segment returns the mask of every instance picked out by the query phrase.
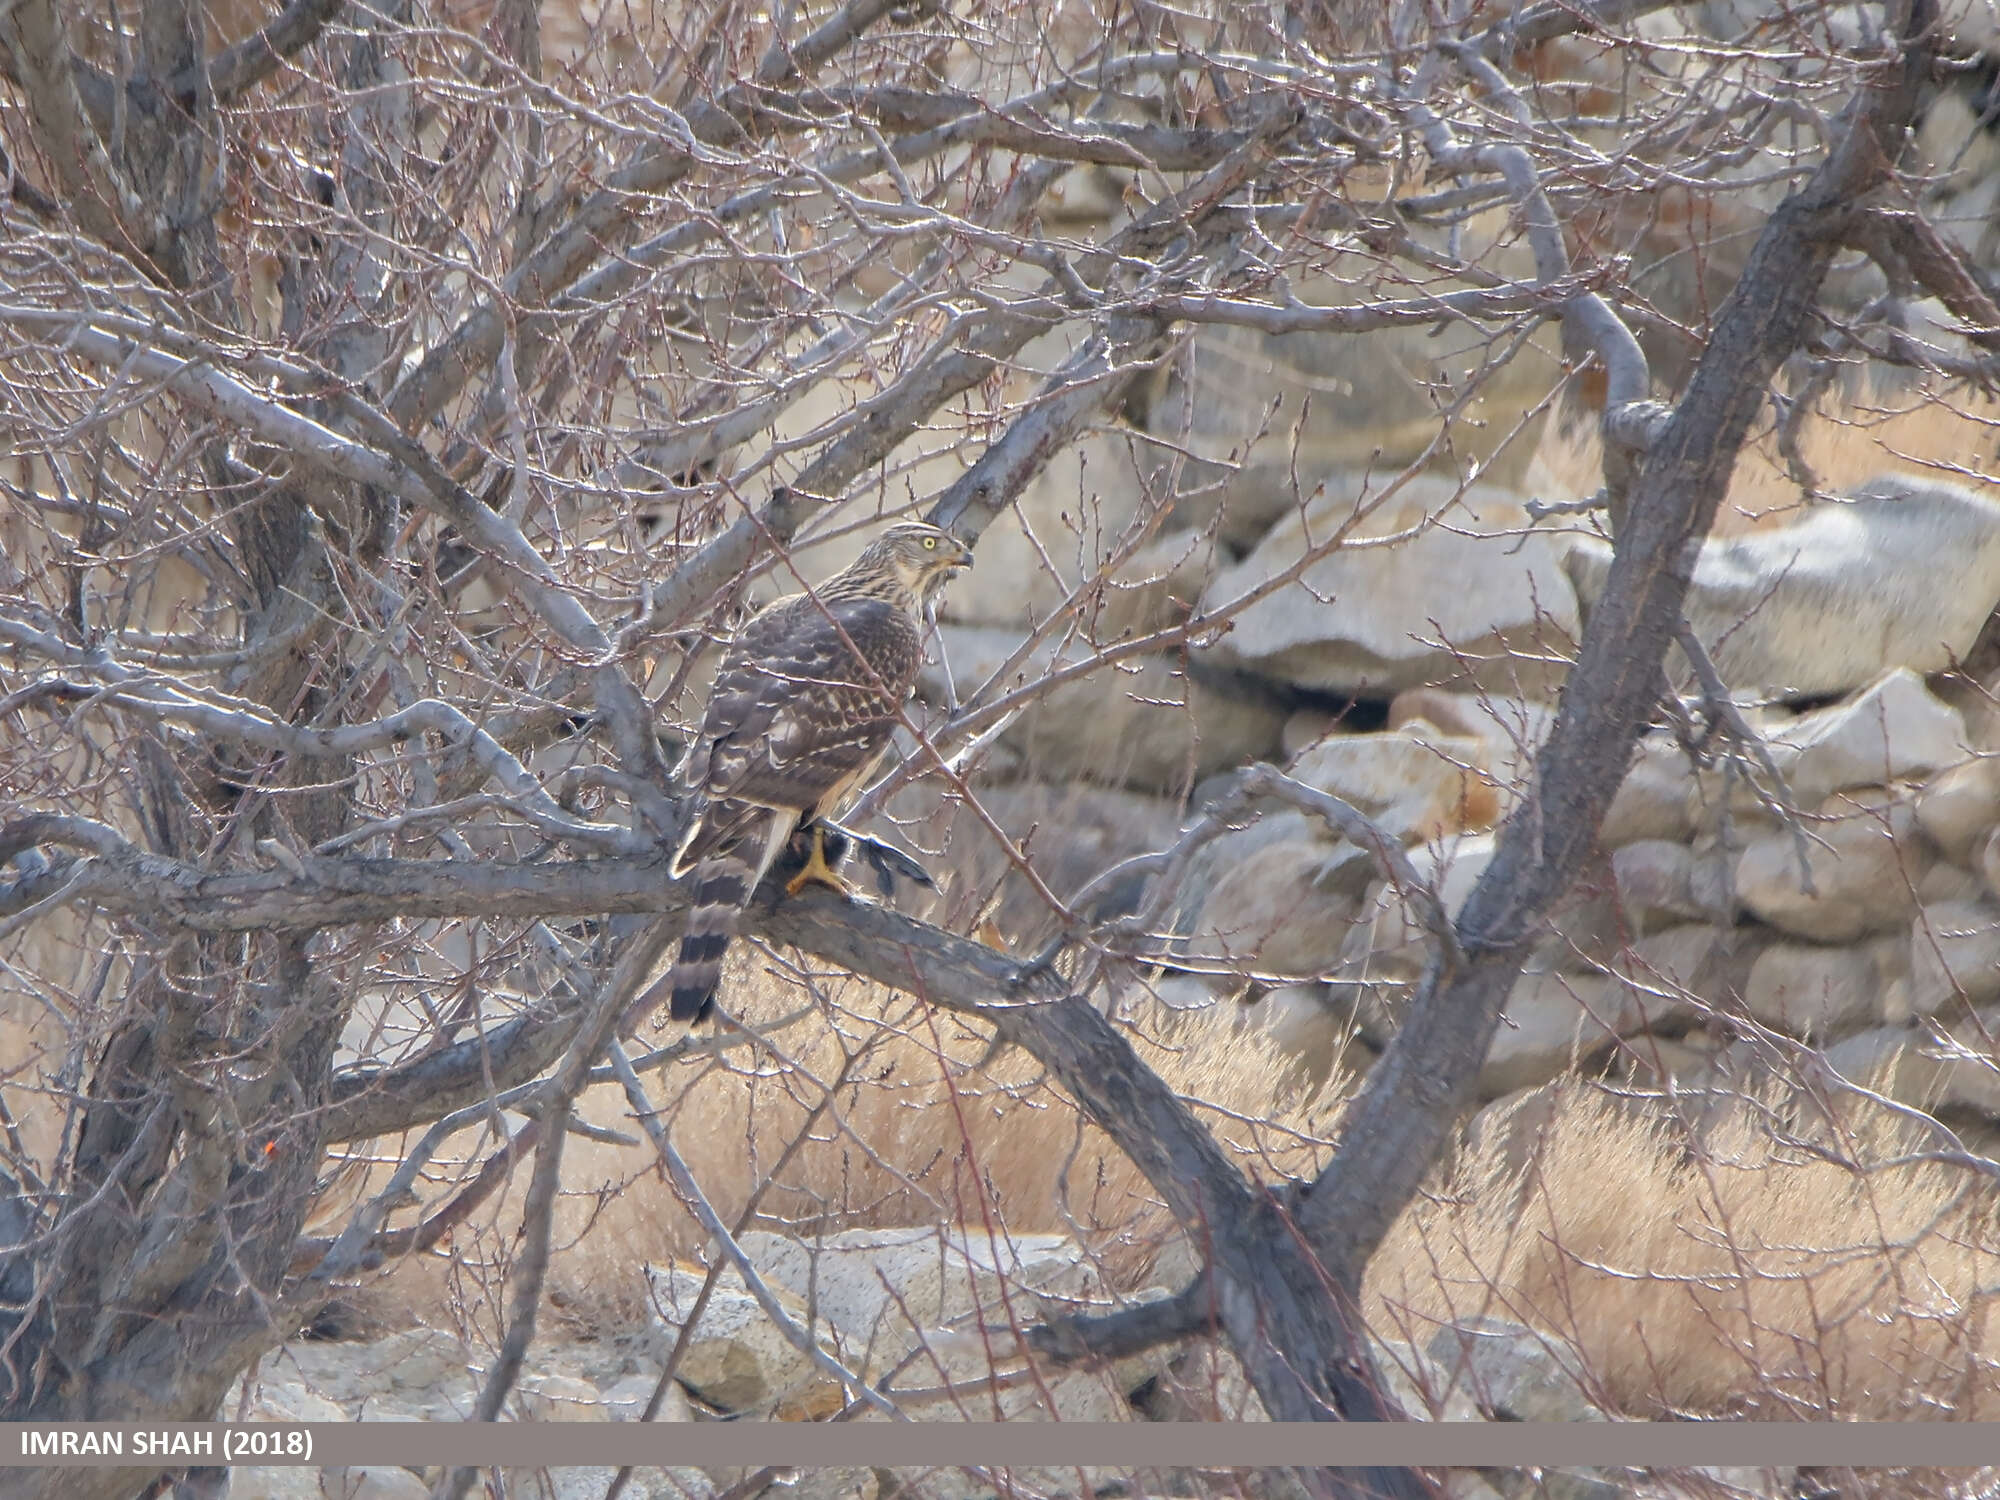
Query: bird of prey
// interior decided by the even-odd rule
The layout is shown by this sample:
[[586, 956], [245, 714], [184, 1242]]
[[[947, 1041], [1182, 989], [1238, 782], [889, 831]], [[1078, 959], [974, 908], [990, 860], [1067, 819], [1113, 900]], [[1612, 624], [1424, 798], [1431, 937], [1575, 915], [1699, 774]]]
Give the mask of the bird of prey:
[[758, 612], [738, 631], [719, 669], [700, 730], [677, 774], [697, 806], [672, 863], [676, 879], [692, 873], [689, 921], [669, 978], [671, 1018], [693, 1022], [706, 1017], [713, 1003], [724, 955], [752, 894], [796, 829], [811, 834], [810, 858], [786, 889], [793, 895], [811, 880], [847, 890], [825, 860], [824, 827], [880, 764], [922, 664], [925, 611], [952, 573], [971, 566], [970, 548], [942, 529], [917, 522], [889, 526], [848, 568], [814, 589], [782, 598]]

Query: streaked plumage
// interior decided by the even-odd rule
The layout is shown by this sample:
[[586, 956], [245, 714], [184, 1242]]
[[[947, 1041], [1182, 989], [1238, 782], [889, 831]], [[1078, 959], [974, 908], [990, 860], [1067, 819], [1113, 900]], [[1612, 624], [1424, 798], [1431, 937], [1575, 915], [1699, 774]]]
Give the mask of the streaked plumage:
[[965, 545], [933, 526], [904, 522], [888, 529], [847, 569], [808, 593], [786, 596], [757, 613], [737, 633], [718, 672], [699, 733], [680, 769], [680, 780], [699, 803], [674, 860], [673, 875], [692, 874], [690, 920], [670, 976], [672, 1018], [694, 1022], [706, 1015], [713, 1001], [724, 955], [750, 897], [796, 828], [833, 817], [878, 766], [923, 662], [924, 607], [952, 572], [971, 564]]

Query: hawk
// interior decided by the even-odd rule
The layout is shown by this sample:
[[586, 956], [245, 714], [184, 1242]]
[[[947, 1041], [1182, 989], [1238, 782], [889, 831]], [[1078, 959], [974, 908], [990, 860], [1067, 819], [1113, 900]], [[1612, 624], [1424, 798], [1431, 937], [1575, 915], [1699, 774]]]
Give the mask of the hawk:
[[848, 568], [811, 591], [782, 598], [755, 614], [737, 633], [719, 669], [700, 730], [677, 774], [698, 805], [671, 865], [675, 879], [692, 874], [689, 921], [669, 977], [671, 1018], [694, 1022], [710, 1013], [724, 956], [752, 894], [796, 829], [811, 830], [809, 863], [786, 887], [792, 895], [812, 880], [846, 890], [825, 859], [824, 827], [879, 765], [923, 662], [924, 612], [952, 574], [971, 565], [970, 548], [944, 530], [920, 522], [888, 527]]

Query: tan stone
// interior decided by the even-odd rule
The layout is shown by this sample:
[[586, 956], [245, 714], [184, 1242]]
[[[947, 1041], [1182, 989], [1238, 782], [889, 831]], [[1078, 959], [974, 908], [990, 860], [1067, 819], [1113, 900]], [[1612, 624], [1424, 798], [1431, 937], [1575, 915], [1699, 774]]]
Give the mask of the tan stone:
[[1423, 719], [1449, 735], [1477, 737], [1486, 747], [1484, 763], [1498, 792], [1497, 816], [1503, 816], [1531, 782], [1536, 757], [1556, 718], [1552, 705], [1498, 693], [1453, 692], [1433, 687], [1416, 687], [1398, 694], [1389, 707], [1388, 724], [1393, 730]]
[[1923, 907], [1910, 926], [1910, 1007], [1924, 1016], [1961, 1002], [1977, 1005], [2000, 999], [2000, 912], [1989, 901], [1943, 902]]
[[1693, 770], [1684, 751], [1665, 737], [1648, 737], [1641, 745], [1600, 826], [1600, 843], [1608, 849], [1642, 839], [1686, 840], [1694, 829], [1692, 802], [1695, 784]]
[[1946, 768], [1921, 789], [1915, 805], [1920, 825], [1948, 859], [1961, 864], [1970, 862], [2000, 819], [2000, 765], [1984, 757]]
[[[1179, 793], [1211, 773], [1270, 755], [1276, 749], [1286, 714], [1273, 697], [1252, 683], [1210, 674], [1188, 675], [1177, 657], [1148, 655], [1102, 665], [1046, 689], [1002, 736], [1035, 777]], [[943, 702], [946, 662], [964, 700], [1013, 658], [1024, 637], [1014, 632], [956, 627], [939, 631], [943, 659], [927, 668], [919, 686], [930, 701]], [[1072, 644], [1058, 657], [1046, 646], [1027, 654], [993, 689], [993, 697], [1046, 677], [1051, 670], [1089, 659], [1089, 648]]]
[[1604, 1050], [1621, 1032], [1629, 1018], [1624, 987], [1609, 976], [1544, 972], [1522, 975], [1510, 991], [1503, 1016], [1479, 1076], [1481, 1097], [1493, 1098], [1544, 1082]]
[[[728, 1412], [768, 1413], [784, 1402], [798, 1400], [811, 1384], [827, 1379], [783, 1335], [732, 1267], [723, 1272], [684, 1353], [678, 1373], [680, 1380], [708, 1404]], [[672, 1345], [695, 1302], [706, 1273], [696, 1265], [648, 1266], [647, 1277], [660, 1332], [661, 1352]], [[809, 1329], [813, 1322], [804, 1305], [779, 1286], [770, 1288], [796, 1326]]]
[[1781, 943], [1765, 948], [1753, 964], [1743, 999], [1751, 1015], [1764, 1024], [1802, 1037], [1823, 1038], [1880, 1020], [1886, 983], [1870, 947], [1830, 948]]
[[1294, 779], [1343, 799], [1369, 815], [1391, 836], [1406, 843], [1491, 827], [1498, 812], [1498, 795], [1485, 765], [1487, 746], [1478, 736], [1448, 736], [1420, 719], [1388, 733], [1330, 736], [1305, 750], [1289, 770]]

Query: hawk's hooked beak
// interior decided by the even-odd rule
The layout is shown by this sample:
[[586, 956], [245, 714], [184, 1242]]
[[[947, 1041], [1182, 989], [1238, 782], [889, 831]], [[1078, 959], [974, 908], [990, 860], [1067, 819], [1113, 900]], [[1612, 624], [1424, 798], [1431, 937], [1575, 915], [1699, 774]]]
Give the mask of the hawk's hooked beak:
[[947, 560], [947, 566], [953, 573], [969, 570], [973, 565], [973, 553], [971, 548], [954, 538], [953, 545], [956, 550], [953, 556]]

